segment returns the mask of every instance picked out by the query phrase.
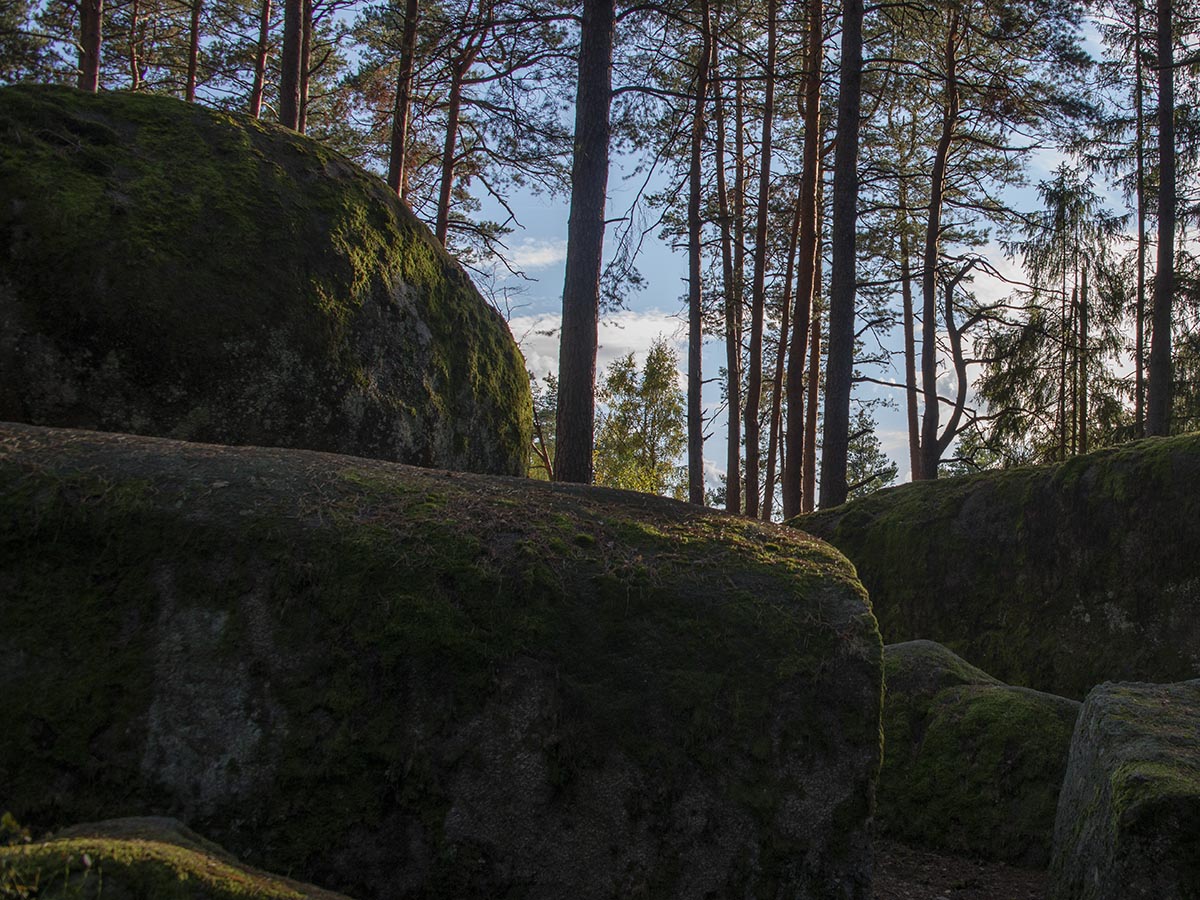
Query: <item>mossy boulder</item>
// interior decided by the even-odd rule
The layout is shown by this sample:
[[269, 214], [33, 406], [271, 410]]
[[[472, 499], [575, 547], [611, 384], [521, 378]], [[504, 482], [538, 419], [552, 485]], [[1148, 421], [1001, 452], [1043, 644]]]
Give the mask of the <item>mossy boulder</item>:
[[430, 470], [306, 451], [224, 447], [122, 435], [10, 425], [0, 428], [0, 683], [6, 722], [0, 730], [0, 805], [38, 829], [122, 815], [174, 815], [250, 862], [356, 896], [391, 898], [733, 897], [868, 898], [869, 817], [880, 754], [881, 642], [864, 593], [844, 557], [807, 535], [646, 495]]
[[877, 823], [883, 833], [932, 848], [1028, 865], [1044, 865], [1049, 861], [1057, 801], [1079, 702], [1004, 684], [932, 641], [914, 641], [885, 646], [884, 756], [878, 791]]
[[0, 897], [45, 900], [347, 900], [340, 895], [243, 865], [228, 853], [170, 818], [145, 817], [112, 820], [69, 827], [42, 841], [0, 847]]
[[483, 301], [466, 275], [381, 181], [313, 140], [266, 123], [159, 96], [116, 93], [92, 94], [59, 87], [23, 85], [0, 90], [0, 420], [174, 437], [188, 440], [315, 449], [461, 470], [523, 474], [531, 425], [530, 393], [522, 359], [503, 320]]
[[793, 520], [797, 526], [832, 543], [850, 558], [870, 595], [884, 637], [889, 643], [917, 639], [937, 640], [1004, 681], [1081, 700], [1090, 688], [1105, 680], [1179, 681], [1200, 676], [1200, 558], [1192, 549], [1200, 545], [1200, 434], [1145, 440], [1079, 457], [1060, 465], [1014, 469], [913, 484], [880, 491], [861, 500]]
[[1052, 881], [1055, 900], [1194, 900], [1200, 896], [1200, 680], [1176, 684], [1108, 683], [1096, 687], [1085, 700], [1072, 740], [1070, 759], [1059, 803], [1055, 829]]

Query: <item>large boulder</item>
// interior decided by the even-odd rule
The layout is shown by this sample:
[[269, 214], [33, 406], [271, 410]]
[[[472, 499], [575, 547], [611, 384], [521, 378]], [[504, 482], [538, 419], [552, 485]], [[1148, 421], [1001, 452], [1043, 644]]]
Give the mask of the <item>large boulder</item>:
[[1176, 437], [1149, 439], [1079, 457], [1060, 465], [1008, 470], [899, 486], [830, 510], [798, 518], [795, 525], [832, 543], [850, 558], [868, 591], [884, 637], [890, 642], [926, 638], [940, 642], [1006, 682], [1081, 699], [1092, 686], [1106, 680], [1178, 681], [1200, 676], [1200, 558], [1191, 549], [1200, 545], [1200, 433]]
[[1055, 826], [1052, 876], [1055, 900], [1194, 900], [1200, 896], [1200, 680], [1168, 685], [1129, 683], [1099, 685], [1087, 696], [1075, 730]]
[[305, 451], [222, 447], [90, 432], [7, 425], [0, 430], [0, 633], [0, 805], [37, 828], [126, 815], [174, 815], [250, 862], [357, 896], [392, 898], [733, 897], [868, 898], [869, 817], [880, 752], [881, 641], [863, 591], [844, 557], [807, 535], [641, 494], [434, 471]]
[[483, 301], [463, 271], [381, 181], [318, 143], [273, 125], [163, 97], [23, 85], [0, 89], [0, 420], [166, 436], [188, 440], [315, 449], [456, 469], [504, 474], [523, 474], [532, 420], [523, 361], [502, 319]]
[[145, 817], [112, 820], [69, 827], [46, 839], [0, 847], [0, 895], [13, 900], [36, 897], [58, 897], [85, 900], [248, 900], [347, 900], [339, 894], [251, 868], [171, 818]]
[[1004, 684], [932, 641], [914, 641], [885, 646], [884, 756], [878, 789], [877, 821], [881, 832], [913, 843], [947, 851], [1029, 865], [1045, 865], [1049, 860], [1057, 800], [1079, 702]]

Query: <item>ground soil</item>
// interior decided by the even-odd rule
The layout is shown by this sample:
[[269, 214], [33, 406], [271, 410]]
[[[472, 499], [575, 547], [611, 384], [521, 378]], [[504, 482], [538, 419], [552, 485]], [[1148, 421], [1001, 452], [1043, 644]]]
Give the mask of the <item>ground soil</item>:
[[1048, 879], [1045, 870], [1019, 868], [1004, 864], [938, 853], [883, 839], [876, 839], [875, 846], [874, 900], [1014, 900], [1045, 900], [1048, 896]]

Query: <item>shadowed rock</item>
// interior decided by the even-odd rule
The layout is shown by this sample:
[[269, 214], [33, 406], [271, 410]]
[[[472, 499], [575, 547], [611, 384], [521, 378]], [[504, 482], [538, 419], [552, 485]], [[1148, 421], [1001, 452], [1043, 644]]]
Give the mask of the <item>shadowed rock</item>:
[[365, 898], [555, 898], [759, 896], [801, 898], [869, 897], [868, 819], [879, 756], [880, 640], [862, 589], [841, 555], [807, 535], [644, 495], [445, 472], [311, 452], [227, 447], [26, 426], [4, 426], [0, 438], [0, 692], [7, 725], [0, 730], [0, 784], [16, 817], [39, 829], [110, 816], [154, 813], [178, 817], [253, 864]]
[[1060, 465], [1006, 470], [888, 488], [853, 503], [793, 520], [795, 525], [835, 544], [856, 566], [888, 642], [930, 638], [954, 649], [1004, 681], [1079, 699], [1094, 685], [1105, 680], [1176, 681], [1200, 676], [1200, 563], [1194, 548], [1200, 545], [1200, 434], [1139, 441], [1080, 457]]
[[23, 85], [0, 90], [0, 420], [165, 436], [188, 440], [324, 450], [461, 470], [523, 475], [531, 426], [531, 405], [523, 362], [503, 320], [483, 301], [465, 274], [383, 182], [317, 142], [270, 124], [159, 96], [107, 92], [97, 95], [60, 87]]
[[1194, 900], [1200, 892], [1200, 680], [1168, 685], [1125, 683], [1099, 685], [1088, 695], [1075, 728], [1055, 826], [1052, 874], [1055, 900]]
[[1079, 702], [1004, 684], [932, 641], [914, 641], [885, 646], [884, 756], [878, 791], [877, 822], [882, 832], [927, 847], [1029, 865], [1045, 865], [1049, 859], [1056, 806]]

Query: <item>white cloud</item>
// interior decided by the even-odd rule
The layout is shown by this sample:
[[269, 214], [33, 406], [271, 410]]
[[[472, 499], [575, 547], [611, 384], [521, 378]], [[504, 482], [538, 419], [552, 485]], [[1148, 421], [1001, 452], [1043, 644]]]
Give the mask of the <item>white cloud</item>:
[[[686, 352], [686, 323], [680, 316], [658, 310], [632, 311], [626, 310], [603, 318], [600, 325], [597, 364], [598, 377], [611, 362], [632, 352], [641, 364], [653, 341], [663, 335], [678, 352], [680, 363], [684, 364]], [[561, 316], [557, 313], [515, 316], [509, 321], [510, 328], [526, 360], [526, 366], [540, 378], [547, 374], [557, 374]]]
[[566, 239], [548, 240], [544, 239], [526, 238], [512, 250], [511, 261], [515, 268], [526, 271], [550, 268], [562, 264], [566, 256]]

